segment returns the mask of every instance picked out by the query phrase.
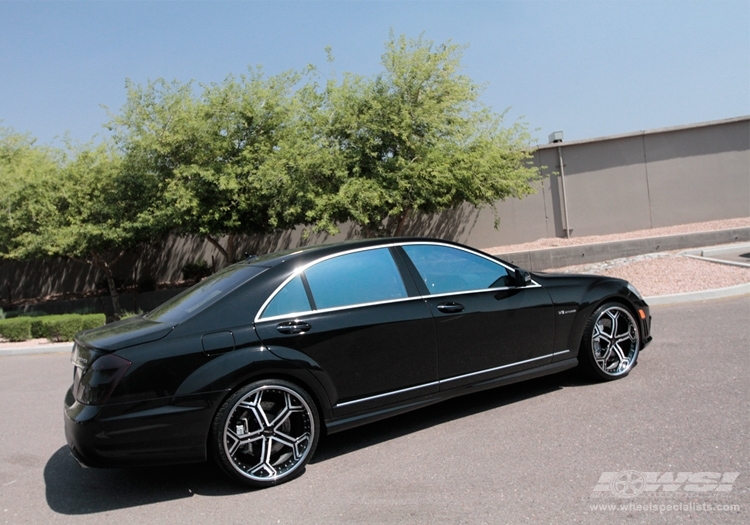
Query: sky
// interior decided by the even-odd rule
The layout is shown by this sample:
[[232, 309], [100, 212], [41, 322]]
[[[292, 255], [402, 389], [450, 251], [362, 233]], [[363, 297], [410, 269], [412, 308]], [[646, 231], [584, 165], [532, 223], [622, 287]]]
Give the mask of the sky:
[[[536, 144], [547, 143], [549, 133], [562, 130], [566, 141], [578, 140], [750, 115], [750, 0], [526, 0], [444, 1], [440, 0], [260, 1], [68, 1], [0, 0], [0, 126], [34, 136], [39, 143], [61, 147], [66, 136], [76, 142], [100, 141], [108, 135], [104, 125], [125, 104], [127, 78], [140, 85], [159, 78], [204, 84], [220, 82], [229, 74], [240, 75], [250, 66], [262, 65], [268, 75], [313, 64], [326, 71], [372, 75], [382, 71], [380, 61], [390, 32], [468, 46], [463, 53], [463, 73], [485, 88], [480, 100], [498, 113], [506, 111], [506, 122], [526, 121]], [[335, 60], [332, 66], [326, 62], [325, 46], [331, 46]]]

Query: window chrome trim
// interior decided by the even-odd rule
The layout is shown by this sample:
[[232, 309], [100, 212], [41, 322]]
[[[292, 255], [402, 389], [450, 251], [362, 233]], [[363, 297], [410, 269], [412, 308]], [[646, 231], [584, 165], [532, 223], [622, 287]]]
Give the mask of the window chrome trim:
[[382, 398], [437, 385], [439, 386], [452, 381], [496, 371], [545, 359], [554, 357], [556, 355], [568, 352], [566, 349], [565, 351], [553, 353], [538, 357], [495, 367], [436, 381], [434, 381], [407, 388], [349, 401], [335, 405], [333, 409]]
[[262, 323], [268, 321], [276, 321], [284, 319], [295, 318], [302, 316], [307, 316], [344, 310], [369, 307], [379, 305], [419, 300], [423, 300], [423, 297], [417, 296], [412, 297], [408, 297], [365, 303], [358, 303], [350, 305], [332, 307], [314, 310], [310, 310], [279, 315], [259, 318], [254, 321], [257, 323]]
[[315, 310], [302, 311], [267, 317], [261, 317], [268, 305], [285, 286], [298, 275], [315, 265], [330, 259], [350, 254], [378, 249], [384, 249], [414, 245], [431, 245], [457, 249], [486, 259], [506, 269], [511, 275], [515, 270], [496, 259], [484, 253], [478, 253], [460, 246], [429, 241], [417, 242], [396, 242], [374, 246], [358, 248], [343, 252], [329, 255], [317, 259], [295, 269], [293, 273], [278, 286], [276, 290], [264, 301], [255, 317], [254, 322], [274, 321], [306, 315], [332, 312], [346, 309], [366, 307], [376, 305], [400, 302], [417, 299], [425, 300], [429, 298], [436, 298], [485, 292], [497, 292], [505, 290], [513, 290], [527, 288], [541, 288], [541, 285], [532, 279], [531, 284], [523, 287], [502, 287], [479, 289], [423, 295], [365, 303], [359, 303]]
[[[281, 283], [260, 307], [255, 317], [254, 322], [266, 321], [270, 319], [285, 318], [291, 316], [345, 308], [350, 308], [354, 306], [364, 306], [364, 304], [349, 305], [321, 310], [311, 310], [304, 312], [290, 313], [277, 316], [263, 318], [262, 315], [268, 305], [280, 291], [285, 286], [298, 275], [302, 273], [312, 266], [330, 259], [350, 254], [378, 249], [387, 249], [397, 244], [395, 243], [358, 248], [339, 253], [331, 254], [317, 259], [295, 269], [290, 276]], [[412, 299], [412, 297], [396, 299], [398, 300]], [[390, 302], [393, 300], [388, 300], [381, 303]], [[377, 302], [372, 304], [377, 304], [382, 302]]]

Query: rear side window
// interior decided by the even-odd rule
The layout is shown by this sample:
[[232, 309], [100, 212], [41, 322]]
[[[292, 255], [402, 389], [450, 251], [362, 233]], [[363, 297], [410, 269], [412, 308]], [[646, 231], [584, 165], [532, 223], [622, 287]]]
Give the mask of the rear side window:
[[[324, 309], [380, 302], [409, 297], [401, 276], [388, 248], [380, 248], [337, 256], [320, 262], [306, 269], [303, 274], [293, 278], [273, 297], [262, 313], [261, 318], [267, 318]], [[306, 279], [315, 305], [310, 304], [303, 279]]]
[[404, 298], [408, 296], [398, 269], [388, 249], [382, 248], [346, 254], [323, 261], [309, 268], [305, 272], [317, 309], [322, 309], [390, 300]]
[[301, 278], [298, 274], [278, 292], [270, 302], [264, 311], [262, 317], [270, 317], [289, 314], [297, 312], [306, 312], [312, 310]]
[[423, 281], [431, 294], [481, 290], [492, 288], [512, 286], [512, 280], [507, 269], [500, 264], [491, 260], [469, 252], [448, 246], [432, 245], [407, 245], [403, 248], [416, 267]]
[[229, 292], [266, 270], [264, 267], [249, 265], [245, 263], [238, 263], [220, 271], [163, 304], [145, 315], [146, 318], [154, 321], [168, 323], [178, 323], [219, 300]]

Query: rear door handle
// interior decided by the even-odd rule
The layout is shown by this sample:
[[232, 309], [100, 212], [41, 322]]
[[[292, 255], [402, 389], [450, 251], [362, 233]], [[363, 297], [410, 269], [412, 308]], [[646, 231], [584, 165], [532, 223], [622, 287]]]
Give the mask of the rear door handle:
[[458, 303], [452, 302], [450, 303], [443, 303], [438, 305], [437, 308], [440, 312], [445, 313], [456, 313], [460, 312], [464, 310], [464, 306]]
[[276, 327], [279, 332], [285, 334], [297, 334], [306, 332], [311, 329], [311, 325], [305, 322], [297, 321], [288, 321], [290, 322], [279, 323]]

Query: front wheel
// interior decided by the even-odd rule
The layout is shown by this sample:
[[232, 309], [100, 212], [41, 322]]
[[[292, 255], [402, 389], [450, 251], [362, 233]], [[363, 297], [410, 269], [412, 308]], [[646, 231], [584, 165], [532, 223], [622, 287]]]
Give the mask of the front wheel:
[[608, 303], [598, 308], [590, 318], [585, 329], [579, 353], [580, 364], [590, 375], [601, 380], [612, 380], [626, 376], [635, 364], [637, 359], [640, 347], [640, 337], [638, 325], [630, 311], [622, 305], [615, 303]]
[[249, 384], [233, 393], [217, 412], [212, 428], [212, 450], [215, 460], [224, 471], [239, 482], [254, 487], [268, 487], [290, 480], [301, 473], [314, 452], [318, 441], [320, 425], [317, 410], [311, 397], [297, 385], [281, 380], [265, 380]]

